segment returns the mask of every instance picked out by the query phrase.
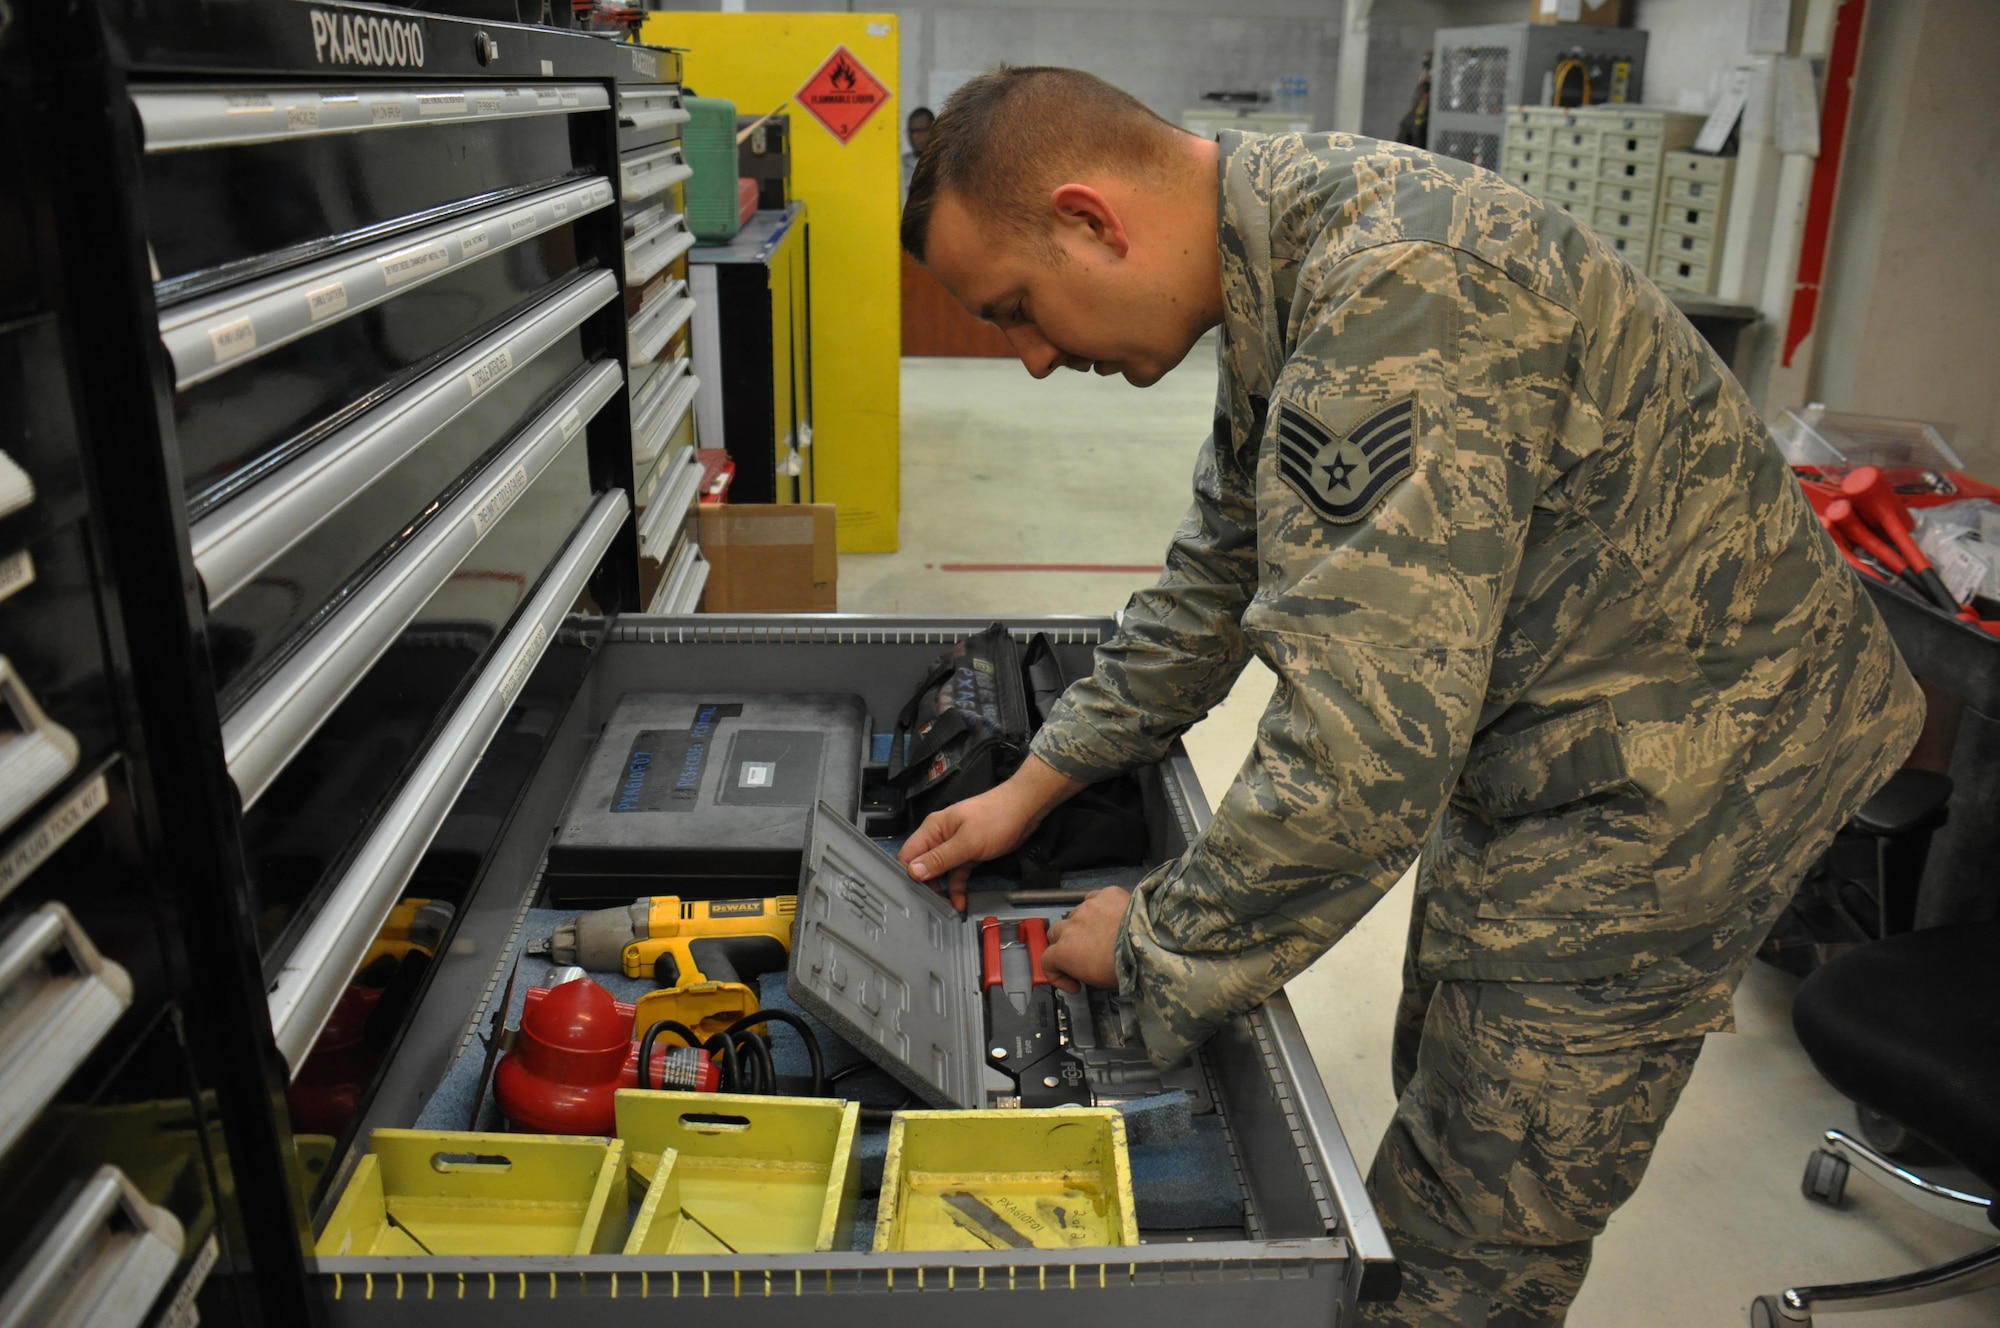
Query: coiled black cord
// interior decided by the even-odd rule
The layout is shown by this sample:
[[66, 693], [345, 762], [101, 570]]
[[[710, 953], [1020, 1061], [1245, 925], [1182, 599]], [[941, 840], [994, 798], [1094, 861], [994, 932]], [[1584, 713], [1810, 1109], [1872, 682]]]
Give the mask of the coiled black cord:
[[764, 1010], [742, 1018], [702, 1043], [688, 1026], [672, 1020], [660, 1020], [649, 1026], [641, 1039], [635, 1086], [641, 1089], [651, 1088], [652, 1057], [656, 1040], [663, 1031], [674, 1034], [688, 1046], [704, 1050], [717, 1062], [721, 1091], [767, 1096], [777, 1091], [778, 1077], [767, 1038], [752, 1030], [773, 1020], [792, 1026], [803, 1039], [812, 1070], [811, 1097], [825, 1096], [828, 1085], [820, 1046], [811, 1028], [799, 1017], [783, 1010]]

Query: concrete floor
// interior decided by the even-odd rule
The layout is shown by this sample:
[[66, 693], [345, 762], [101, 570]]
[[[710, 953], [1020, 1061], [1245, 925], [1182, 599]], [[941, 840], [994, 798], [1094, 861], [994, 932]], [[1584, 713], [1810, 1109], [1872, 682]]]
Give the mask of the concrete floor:
[[[1012, 361], [905, 360], [903, 372], [903, 508], [901, 552], [843, 558], [839, 602], [849, 613], [1112, 614], [1152, 575], [1144, 571], [966, 571], [964, 564], [1158, 565], [1168, 535], [1186, 508], [1192, 454], [1208, 427], [1214, 389], [1213, 352], [1202, 347], [1152, 390], [1066, 372], [1038, 384]], [[1810, 1205], [1797, 1190], [1802, 1167], [1823, 1128], [1852, 1125], [1852, 1109], [1815, 1074], [1790, 1032], [1791, 979], [1758, 965], [1737, 995], [1738, 1032], [1711, 1038], [1642, 1187], [1598, 1243], [1595, 1266], [1569, 1321], [1578, 1328], [1690, 1328], [1744, 1324], [1751, 1297], [1795, 1284], [1885, 1276], [1955, 1257], [1991, 1241], [1918, 1212], [1858, 1178], [1842, 1211]], [[1390, 1029], [1411, 895], [1407, 878], [1352, 934], [1289, 988], [1348, 1138], [1364, 1166], [1394, 1109], [1387, 1066]], [[1187, 735], [1187, 747], [1211, 798], [1227, 784], [1248, 749], [1271, 677], [1254, 663], [1229, 700]], [[1847, 1317], [1857, 1327], [1970, 1328], [2000, 1324], [2000, 1289], [1936, 1306]]]

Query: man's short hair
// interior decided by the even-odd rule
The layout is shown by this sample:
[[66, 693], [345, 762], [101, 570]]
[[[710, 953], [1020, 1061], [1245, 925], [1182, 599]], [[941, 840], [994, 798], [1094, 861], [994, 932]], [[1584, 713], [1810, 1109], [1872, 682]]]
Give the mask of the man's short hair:
[[1029, 238], [1046, 237], [1051, 221], [1046, 197], [1053, 188], [1085, 171], [1110, 169], [1129, 176], [1153, 175], [1173, 163], [1180, 131], [1129, 94], [1091, 74], [1067, 67], [1002, 67], [971, 79], [953, 94], [933, 124], [928, 142], [912, 170], [901, 226], [902, 246], [923, 262], [932, 211], [941, 193], [952, 192], [999, 232]]

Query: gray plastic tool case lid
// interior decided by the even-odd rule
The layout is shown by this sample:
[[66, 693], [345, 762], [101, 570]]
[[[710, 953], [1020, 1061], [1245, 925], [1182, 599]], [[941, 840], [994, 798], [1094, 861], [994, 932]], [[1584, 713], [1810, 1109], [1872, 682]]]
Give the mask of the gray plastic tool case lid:
[[976, 949], [963, 917], [945, 899], [911, 879], [900, 864], [834, 808], [821, 801], [812, 815], [800, 877], [788, 990], [799, 1003], [933, 1107], [974, 1108], [984, 1105], [983, 1013], [977, 992]]

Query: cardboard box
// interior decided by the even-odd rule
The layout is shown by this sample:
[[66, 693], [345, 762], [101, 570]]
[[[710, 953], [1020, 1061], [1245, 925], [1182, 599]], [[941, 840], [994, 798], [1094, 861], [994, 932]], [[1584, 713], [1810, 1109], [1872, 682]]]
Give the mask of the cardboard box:
[[837, 568], [835, 507], [831, 504], [724, 504], [700, 507], [699, 542], [711, 568], [702, 603], [704, 612], [837, 612]]
[[1632, 0], [1530, 0], [1531, 22], [1538, 24], [1572, 23], [1598, 26], [1629, 27], [1632, 20]]

